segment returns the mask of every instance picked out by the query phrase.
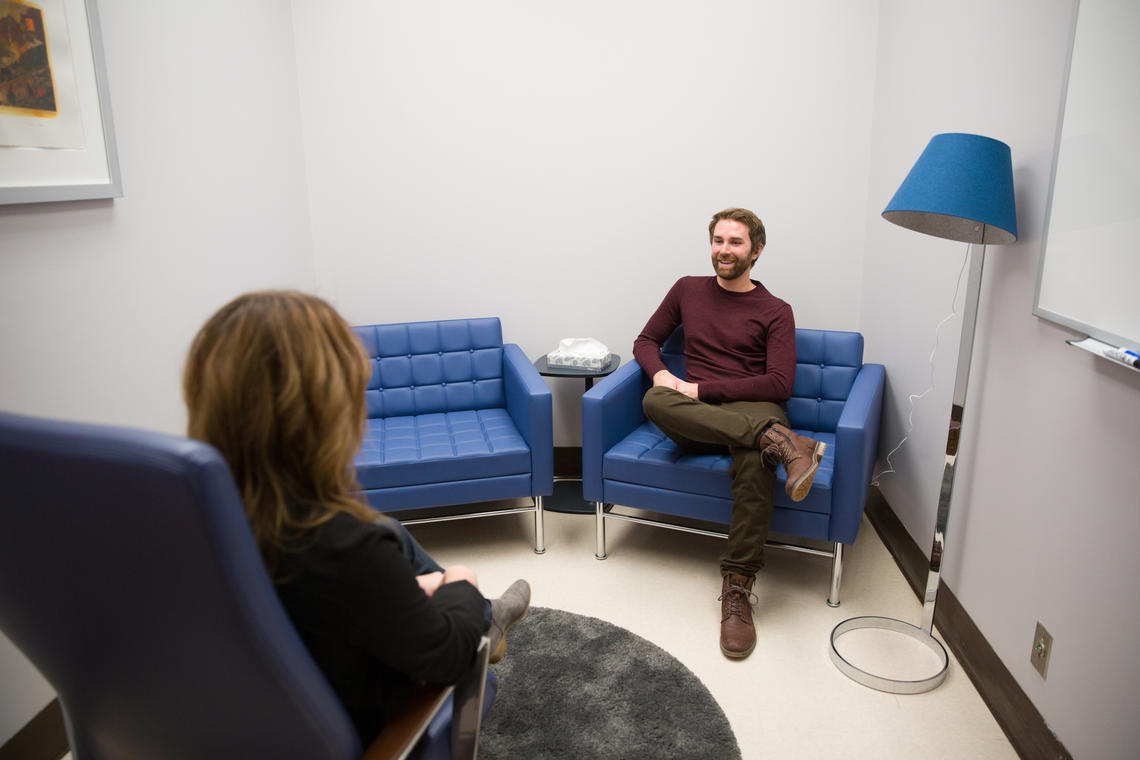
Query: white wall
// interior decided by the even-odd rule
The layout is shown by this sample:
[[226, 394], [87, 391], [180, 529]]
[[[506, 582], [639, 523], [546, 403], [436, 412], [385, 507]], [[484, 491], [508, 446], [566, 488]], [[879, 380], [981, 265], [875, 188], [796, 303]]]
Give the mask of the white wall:
[[[1003, 140], [1012, 146], [1020, 235], [1016, 245], [989, 247], [959, 466], [947, 540], [944, 576], [995, 650], [1075, 758], [1132, 758], [1140, 741], [1135, 715], [1140, 699], [1140, 661], [1129, 645], [1140, 620], [1133, 587], [1140, 563], [1130, 541], [1140, 530], [1134, 473], [1140, 450], [1135, 431], [1140, 420], [1140, 375], [1064, 345], [1074, 334], [1031, 315], [1071, 14], [1069, 0], [967, 0], [952, 4], [882, 1], [868, 218], [877, 217], [931, 136], [946, 131], [976, 132]], [[934, 326], [948, 313], [965, 245], [924, 236], [875, 219], [867, 228], [862, 321], [871, 356], [888, 364], [884, 443], [893, 446], [905, 431], [907, 396], [927, 387]], [[936, 362], [936, 390], [917, 403], [913, 436], [893, 460], [898, 473], [882, 478], [882, 491], [924, 549], [931, 543], [961, 322], [957, 318], [943, 329]], [[1048, 678], [1043, 681], [1028, 663], [1037, 620], [1055, 636]]]
[[[1140, 568], [1126, 541], [1140, 528], [1127, 473], [1137, 458], [1140, 376], [1063, 345], [1068, 332], [1030, 316], [1070, 11], [1067, 0], [939, 3], [890, 0], [689, 4], [583, 3], [561, 10], [502, 0], [470, 8], [460, 3], [196, 3], [192, 5], [105, 0], [100, 5], [126, 197], [116, 201], [0, 208], [0, 409], [180, 431], [184, 422], [177, 380], [187, 342], [208, 312], [239, 291], [267, 286], [309, 286], [333, 298], [354, 322], [500, 314], [509, 339], [535, 357], [566, 336], [593, 335], [628, 357], [632, 338], [675, 277], [707, 270], [704, 225], [710, 212], [729, 204], [751, 206], [766, 219], [771, 241], [755, 274], [795, 305], [803, 326], [858, 327], [867, 334], [868, 359], [888, 364], [885, 445], [902, 437], [908, 395], [924, 389], [934, 325], [947, 313], [964, 247], [894, 227], [877, 216], [931, 134], [971, 130], [1006, 140], [1013, 148], [1022, 239], [1015, 246], [990, 248], [964, 442], [945, 567], [948, 583], [1075, 757], [1124, 757], [1140, 742], [1132, 720], [1140, 674], [1127, 637], [1140, 621], [1129, 583]], [[936, 367], [937, 389], [916, 408], [916, 430], [881, 486], [919, 544], [927, 545], [932, 528], [957, 342], [957, 321], [943, 329]], [[0, 638], [0, 743], [46, 705], [51, 692], [27, 662]], [[1037, 619], [1057, 637], [1048, 681], [1042, 682], [1026, 662]], [[577, 443], [577, 382], [559, 391], [558, 444]]]
[[[877, 2], [803, 2], [720, 0], [713, 2], [592, 2], [563, 5], [502, 0], [474, 4], [458, 0], [293, 4], [315, 254], [321, 291], [338, 299], [350, 320], [357, 323], [495, 315], [502, 318], [505, 336], [535, 359], [566, 337], [595, 337], [628, 360], [633, 340], [672, 282], [684, 274], [710, 274], [707, 223], [713, 212], [732, 204], [752, 208], [766, 221], [769, 243], [753, 274], [794, 306], [800, 326], [854, 329], [858, 318], [873, 86]], [[577, 445], [580, 440], [580, 380], [556, 380], [555, 445]]]
[[[120, 200], [0, 208], [0, 409], [181, 432], [185, 425], [179, 385], [182, 361], [195, 330], [213, 310], [242, 290], [271, 286], [313, 287], [315, 279], [310, 249], [291, 21], [288, 5], [270, 0], [238, 3], [206, 0], [189, 5], [131, 0], [103, 0], [99, 5], [125, 195]], [[50, 702], [52, 690], [9, 642], [0, 635], [0, 745]]]

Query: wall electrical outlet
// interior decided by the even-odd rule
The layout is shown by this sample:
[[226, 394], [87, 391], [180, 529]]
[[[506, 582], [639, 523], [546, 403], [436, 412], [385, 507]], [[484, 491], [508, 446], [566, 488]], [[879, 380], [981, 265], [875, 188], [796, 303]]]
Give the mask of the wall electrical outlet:
[[1040, 674], [1043, 679], [1047, 677], [1047, 671], [1053, 643], [1053, 638], [1039, 621], [1035, 630], [1033, 647], [1031, 651], [1030, 661], [1033, 666]]

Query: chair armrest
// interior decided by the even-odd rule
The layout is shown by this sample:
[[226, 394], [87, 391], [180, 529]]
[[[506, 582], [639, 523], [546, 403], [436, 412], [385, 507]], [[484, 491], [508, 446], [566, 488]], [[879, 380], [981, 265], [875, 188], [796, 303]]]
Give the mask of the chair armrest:
[[833, 508], [831, 534], [833, 540], [849, 543], [857, 533], [877, 453], [882, 404], [885, 382], [885, 368], [879, 364], [864, 364], [856, 377], [836, 427], [835, 481], [832, 497]]
[[453, 714], [451, 732], [451, 760], [472, 760], [476, 758], [483, 711], [490, 651], [490, 644], [488, 636], [483, 636], [480, 641], [473, 666], [465, 676], [455, 685]]
[[517, 344], [504, 344], [503, 363], [504, 386], [508, 413], [531, 449], [532, 481], [533, 495], [550, 495], [553, 491], [553, 446], [552, 393], [534, 366], [528, 359]]
[[408, 757], [437, 714], [445, 707], [448, 697], [452, 698], [450, 745], [452, 760], [471, 760], [475, 758], [481, 724], [489, 658], [489, 639], [484, 635], [479, 642], [471, 668], [455, 685], [442, 687], [417, 685], [394, 717], [387, 723], [365, 753], [362, 760], [403, 760]]
[[642, 405], [642, 399], [647, 388], [648, 381], [636, 360], [631, 360], [598, 383], [582, 396], [582, 490], [584, 499], [599, 502], [602, 498], [602, 458], [605, 452], [645, 421]]
[[473, 760], [479, 743], [479, 733], [483, 718], [483, 696], [487, 686], [487, 668], [490, 658], [490, 639], [484, 636], [480, 639], [470, 670], [453, 686], [431, 686], [417, 685], [393, 718], [387, 722], [365, 752], [362, 760], [403, 760], [410, 756], [421, 736], [431, 727], [431, 736], [436, 736], [432, 721], [447, 704], [448, 697], [451, 697], [450, 758], [454, 760]]
[[432, 719], [446, 703], [454, 690], [454, 686], [438, 687], [431, 687], [419, 685], [413, 691], [396, 714], [385, 725], [381, 731], [365, 752], [362, 760], [391, 760], [408, 757], [420, 738], [426, 730]]

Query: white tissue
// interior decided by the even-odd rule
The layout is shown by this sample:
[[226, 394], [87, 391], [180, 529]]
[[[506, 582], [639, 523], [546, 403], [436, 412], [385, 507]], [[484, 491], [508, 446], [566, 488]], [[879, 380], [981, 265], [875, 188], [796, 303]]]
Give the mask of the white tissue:
[[548, 365], [554, 367], [569, 367], [585, 369], [600, 369], [607, 363], [610, 353], [605, 345], [593, 338], [567, 338], [560, 341], [556, 349], [547, 354]]

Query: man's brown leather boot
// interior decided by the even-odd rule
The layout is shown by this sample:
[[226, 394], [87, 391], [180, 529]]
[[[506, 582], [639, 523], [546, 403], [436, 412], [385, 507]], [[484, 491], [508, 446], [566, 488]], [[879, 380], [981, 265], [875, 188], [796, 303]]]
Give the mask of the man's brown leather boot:
[[720, 646], [722, 653], [727, 657], [739, 659], [747, 657], [753, 651], [756, 640], [755, 628], [752, 616], [752, 606], [755, 598], [751, 591], [755, 577], [730, 573], [722, 578], [722, 592], [720, 598], [722, 619], [721, 623]]
[[787, 473], [786, 492], [793, 501], [802, 501], [810, 491], [814, 478], [827, 447], [826, 443], [819, 442], [807, 436], [800, 436], [781, 424], [772, 424], [763, 431], [757, 444], [765, 460], [771, 464], [782, 462]]

